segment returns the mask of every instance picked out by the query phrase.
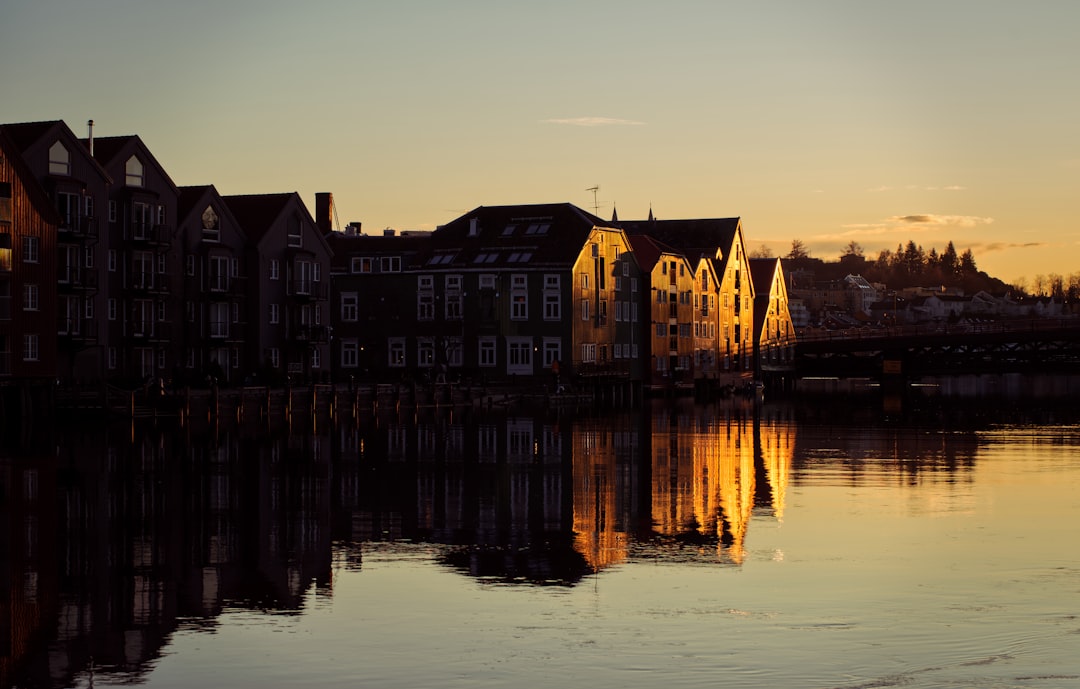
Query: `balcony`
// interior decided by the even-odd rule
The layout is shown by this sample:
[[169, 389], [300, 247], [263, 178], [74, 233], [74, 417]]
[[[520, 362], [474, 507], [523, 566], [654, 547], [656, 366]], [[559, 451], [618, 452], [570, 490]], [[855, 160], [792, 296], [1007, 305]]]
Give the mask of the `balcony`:
[[225, 339], [229, 337], [230, 325], [229, 321], [211, 321], [209, 324], [209, 337], [212, 339]]
[[298, 341], [309, 343], [321, 344], [329, 342], [329, 331], [327, 326], [315, 325], [300, 325], [292, 327], [293, 338]]
[[57, 333], [59, 338], [63, 341], [74, 343], [92, 344], [97, 342], [97, 336], [93, 329], [91, 321], [79, 318], [66, 318], [62, 317], [58, 319], [58, 326]]
[[98, 287], [98, 274], [96, 270], [90, 269], [86, 269], [74, 265], [60, 266], [58, 273], [58, 287], [61, 292], [71, 292], [96, 291]]
[[63, 219], [57, 228], [59, 237], [63, 239], [96, 240], [99, 232], [98, 223], [96, 217], [86, 216], [79, 216]]
[[166, 225], [161, 225], [143, 222], [131, 222], [125, 228], [125, 232], [124, 239], [133, 243], [164, 246], [170, 243], [171, 228]]
[[145, 342], [162, 342], [169, 341], [171, 337], [171, 324], [163, 321], [157, 321], [150, 319], [145, 320], [137, 320], [129, 321], [127, 325], [127, 335], [133, 340]]
[[288, 295], [303, 298], [321, 300], [326, 298], [326, 284], [321, 281], [316, 281], [309, 279], [298, 279], [288, 282]]

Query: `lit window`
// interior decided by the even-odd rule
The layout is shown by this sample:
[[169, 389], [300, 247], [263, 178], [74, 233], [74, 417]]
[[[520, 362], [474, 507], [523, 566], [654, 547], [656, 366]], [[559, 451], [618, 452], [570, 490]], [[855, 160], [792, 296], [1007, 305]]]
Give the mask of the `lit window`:
[[70, 176], [70, 155], [67, 149], [61, 142], [57, 141], [49, 148], [49, 170], [50, 174]]
[[144, 167], [137, 157], [133, 156], [127, 160], [125, 167], [125, 180], [127, 186], [144, 187]]

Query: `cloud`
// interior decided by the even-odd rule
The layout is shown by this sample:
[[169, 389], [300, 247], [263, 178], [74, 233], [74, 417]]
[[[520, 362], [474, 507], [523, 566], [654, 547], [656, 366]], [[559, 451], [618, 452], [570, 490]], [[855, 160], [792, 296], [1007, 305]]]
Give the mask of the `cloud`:
[[544, 123], [588, 127], [633, 125], [631, 126], [644, 125], [644, 122], [625, 119], [604, 117], [577, 117], [575, 118], [558, 118], [543, 120]]
[[973, 252], [976, 248], [983, 252], [994, 252], [1014, 249], [1037, 248], [1047, 246], [1046, 242], [1028, 242], [1024, 243], [1008, 242], [990, 242], [992, 243], [978, 244], [973, 245]]
[[[961, 191], [967, 188], [960, 185], [950, 185], [942, 187], [932, 186], [912, 185], [908, 185], [902, 188], [908, 191]], [[866, 191], [870, 193], [880, 193], [893, 190], [894, 187], [883, 185], [869, 188]]]
[[979, 225], [992, 224], [995, 219], [987, 217], [951, 215], [919, 214], [901, 216], [894, 216], [886, 220], [887, 223], [899, 223], [904, 224], [927, 225], [938, 227], [944, 226], [961, 227], [973, 227]]
[[891, 190], [892, 187], [882, 185], [882, 186], [875, 187], [867, 189], [867, 192], [874, 193], [879, 193]]

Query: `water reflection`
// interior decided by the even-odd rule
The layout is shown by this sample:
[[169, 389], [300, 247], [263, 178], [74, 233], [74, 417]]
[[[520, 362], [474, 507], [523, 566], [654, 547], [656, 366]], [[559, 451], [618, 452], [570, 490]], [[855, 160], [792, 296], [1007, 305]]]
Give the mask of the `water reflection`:
[[144, 427], [70, 429], [0, 453], [0, 686], [66, 686], [87, 682], [90, 671], [134, 683], [151, 671], [177, 628], [214, 630], [222, 613], [239, 609], [270, 615], [298, 615], [314, 597], [332, 597], [335, 569], [362, 570], [365, 543], [403, 541], [432, 543], [447, 570], [492, 583], [573, 586], [584, 577], [638, 558], [738, 566], [745, 561], [748, 535], [755, 520], [783, 521], [789, 484], [970, 481], [979, 441], [973, 416], [942, 433], [880, 417], [854, 433], [848, 417], [819, 417], [820, 408], [727, 403], [710, 407], [660, 405], [643, 413], [571, 416], [555, 412], [534, 416], [433, 413], [406, 419], [368, 419], [302, 434], [241, 428], [195, 433]]

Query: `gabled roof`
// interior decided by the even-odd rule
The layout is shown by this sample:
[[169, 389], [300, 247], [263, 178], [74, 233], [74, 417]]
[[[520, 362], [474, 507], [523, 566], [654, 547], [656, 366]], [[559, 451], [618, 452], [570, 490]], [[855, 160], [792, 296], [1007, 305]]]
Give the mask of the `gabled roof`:
[[667, 253], [679, 254], [678, 250], [663, 244], [651, 236], [647, 235], [628, 235], [628, 240], [640, 269], [645, 273], [651, 273], [662, 254]]
[[763, 329], [771, 297], [772, 287], [777, 273], [780, 269], [780, 258], [748, 258], [751, 282], [753, 286], [755, 295], [755, 304], [753, 314], [755, 339], [759, 341]]
[[725, 256], [740, 228], [740, 217], [729, 218], [666, 220], [620, 221], [618, 224], [630, 234], [647, 234], [662, 242], [679, 249], [690, 258], [696, 258], [700, 255], [714, 256], [718, 248]]
[[66, 139], [77, 148], [81, 147], [82, 152], [91, 163], [93, 168], [101, 178], [107, 182], [111, 182], [111, 178], [97, 159], [89, 155], [84, 143], [78, 138], [62, 120], [51, 121], [4, 124], [0, 126], [8, 135], [20, 154], [25, 156], [28, 151], [44, 139]]
[[[106, 170], [121, 157], [127, 157], [133, 154], [135, 150], [141, 151], [158, 170], [166, 182], [178, 193], [179, 189], [167, 172], [138, 135], [124, 135], [109, 137], [94, 137], [93, 142], [93, 156]], [[90, 146], [90, 139], [79, 139], [84, 146]]]
[[23, 159], [17, 145], [11, 139], [4, 128], [0, 128], [0, 154], [6, 159], [21, 182], [24, 190], [35, 210], [47, 222], [56, 226], [61, 222], [57, 211]]
[[[510, 265], [524, 268], [531, 264], [545, 264], [572, 263], [577, 257], [594, 227], [618, 229], [616, 226], [569, 203], [496, 206], [481, 206], [434, 230], [429, 251], [457, 252], [450, 265], [488, 265], [492, 267]], [[509, 259], [513, 255], [522, 260], [516, 263]], [[476, 262], [479, 257], [489, 257], [491, 260]]]
[[231, 212], [249, 238], [257, 244], [282, 213], [296, 194], [292, 192], [286, 193], [243, 195], [224, 196], [223, 199]]
[[181, 187], [178, 205], [178, 224], [183, 225], [188, 221], [191, 214], [197, 214], [200, 218], [206, 206], [218, 202], [220, 212], [226, 215], [230, 226], [246, 239], [246, 231], [228, 205], [213, 185], [200, 185], [194, 186]]

